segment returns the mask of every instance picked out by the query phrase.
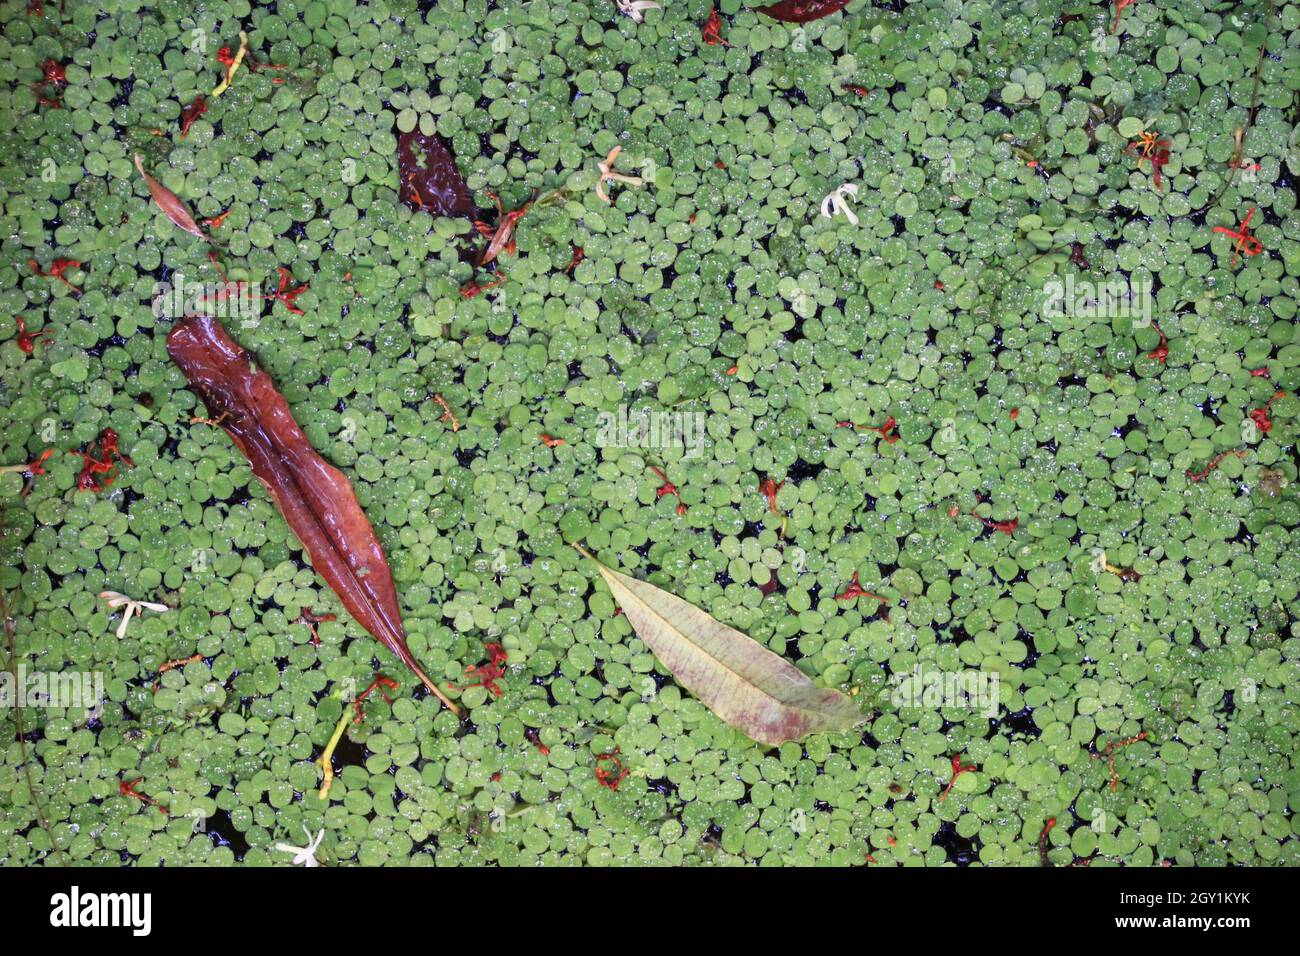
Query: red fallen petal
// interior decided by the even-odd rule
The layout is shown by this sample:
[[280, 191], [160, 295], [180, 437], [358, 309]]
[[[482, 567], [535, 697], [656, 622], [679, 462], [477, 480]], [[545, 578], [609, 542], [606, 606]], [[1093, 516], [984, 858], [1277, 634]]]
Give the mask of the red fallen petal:
[[199, 94], [189, 106], [183, 108], [181, 115], [181, 129], [180, 138], [185, 139], [193, 123], [207, 111], [207, 105], [203, 96]]
[[983, 523], [989, 528], [995, 531], [1011, 536], [1018, 526], [1018, 518], [1014, 518], [1007, 521], [993, 521], [990, 519], [982, 518]]
[[780, 2], [758, 8], [757, 12], [773, 18], [787, 22], [804, 23], [822, 18], [838, 12], [848, 4], [849, 0], [780, 0]]
[[65, 67], [57, 61], [53, 59], [46, 59], [41, 65], [44, 75], [44, 82], [51, 85], [57, 86], [62, 85], [67, 83]]

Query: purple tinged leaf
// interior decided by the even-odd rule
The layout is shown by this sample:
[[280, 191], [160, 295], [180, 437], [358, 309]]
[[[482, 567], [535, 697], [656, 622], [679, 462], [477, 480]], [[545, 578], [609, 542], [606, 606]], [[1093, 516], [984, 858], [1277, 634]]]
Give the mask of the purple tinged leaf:
[[398, 135], [399, 201], [411, 204], [413, 208], [426, 211], [436, 215], [472, 217], [476, 211], [475, 204], [451, 154], [436, 135], [426, 135], [417, 129]]
[[839, 11], [845, 7], [850, 0], [782, 0], [765, 7], [757, 8], [757, 12], [782, 21], [796, 23], [804, 23], [823, 18]]

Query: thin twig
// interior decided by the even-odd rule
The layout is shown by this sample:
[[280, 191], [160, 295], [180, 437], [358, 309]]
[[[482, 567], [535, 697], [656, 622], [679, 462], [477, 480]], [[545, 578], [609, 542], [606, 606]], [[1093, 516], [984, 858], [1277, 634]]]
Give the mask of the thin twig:
[[1258, 99], [1262, 78], [1262, 68], [1267, 50], [1268, 27], [1274, 12], [1275, 0], [1270, 0], [1264, 16], [1265, 37], [1260, 45], [1253, 84], [1251, 101], [1246, 124], [1241, 130], [1228, 177], [1216, 195], [1202, 207], [1189, 215], [1195, 215], [1217, 205], [1235, 180], [1245, 149], [1245, 141], [1254, 125], [1259, 107]]

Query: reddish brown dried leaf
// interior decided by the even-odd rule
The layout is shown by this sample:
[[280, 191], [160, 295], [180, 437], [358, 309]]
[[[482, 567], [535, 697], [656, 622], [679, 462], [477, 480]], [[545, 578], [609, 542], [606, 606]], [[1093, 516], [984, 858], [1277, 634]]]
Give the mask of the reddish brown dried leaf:
[[782, 0], [765, 7], [758, 8], [757, 12], [785, 22], [804, 23], [819, 19], [835, 13], [844, 8], [850, 0]]
[[197, 224], [185, 203], [173, 193], [145, 171], [140, 155], [136, 154], [134, 158], [136, 167], [144, 179], [156, 204], [161, 208], [170, 221], [185, 231], [202, 239], [209, 239]]
[[337, 594], [357, 622], [397, 655], [434, 694], [456, 713], [456, 709], [418, 665], [408, 648], [389, 564], [347, 478], [314, 450], [269, 376], [255, 367], [253, 357], [233, 341], [216, 318], [201, 316], [180, 320], [168, 336], [168, 353], [186, 376], [190, 387], [204, 402], [211, 417], [228, 433], [281, 510], [291, 530], [304, 545], [316, 571]]
[[426, 135], [417, 129], [398, 135], [399, 194], [400, 201], [436, 215], [473, 217], [475, 211], [474, 202], [451, 154], [436, 135]]

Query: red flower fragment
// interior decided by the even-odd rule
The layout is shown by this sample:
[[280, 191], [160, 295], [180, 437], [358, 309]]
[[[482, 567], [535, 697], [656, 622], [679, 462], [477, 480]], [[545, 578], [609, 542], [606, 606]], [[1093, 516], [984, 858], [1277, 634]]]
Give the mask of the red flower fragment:
[[83, 464], [75, 486], [80, 490], [103, 491], [112, 484], [116, 476], [116, 463], [119, 461], [133, 468], [133, 460], [121, 453], [118, 443], [118, 435], [114, 429], [106, 428], [96, 442], [91, 444], [90, 448], [84, 451], [70, 450], [69, 453], [82, 459]]
[[940, 801], [945, 800], [954, 785], [957, 778], [963, 773], [976, 771], [978, 769], [976, 765], [964, 766], [960, 763], [960, 755], [951, 757], [952, 776], [950, 780], [940, 796]]
[[[595, 776], [599, 784], [613, 791], [617, 791], [619, 784], [630, 774], [630, 770], [624, 766], [619, 756], [620, 747], [616, 746], [613, 750], [596, 756]], [[602, 767], [601, 763], [609, 763], [610, 767]]]
[[331, 614], [317, 615], [309, 609], [301, 608], [299, 617], [294, 623], [307, 625], [312, 636], [311, 645], [319, 647], [321, 642], [316, 626], [319, 623], [332, 622], [337, 620], [337, 615]]
[[711, 7], [708, 17], [701, 30], [702, 41], [708, 45], [716, 45], [720, 44], [726, 46], [731, 45], [720, 36], [721, 19], [716, 9]]
[[1041, 866], [1051, 866], [1048, 856], [1048, 839], [1051, 831], [1055, 826], [1057, 822], [1056, 817], [1052, 817], [1047, 820], [1038, 840], [1038, 844]]
[[676, 486], [670, 481], [666, 477], [663, 471], [654, 466], [647, 466], [653, 472], [661, 479], [663, 483], [656, 491], [656, 499], [661, 498], [667, 495], [671, 495], [676, 496], [679, 500], [676, 510], [677, 515], [682, 515], [686, 513], [687, 507], [681, 500], [680, 494]]
[[1261, 433], [1266, 434], [1271, 431], [1273, 424], [1269, 414], [1272, 404], [1279, 398], [1285, 395], [1285, 391], [1277, 391], [1262, 408], [1251, 410], [1249, 416]]
[[851, 582], [844, 591], [834, 596], [836, 600], [851, 600], [859, 596], [873, 598], [886, 604], [890, 602], [884, 597], [865, 590], [860, 584], [858, 571], [854, 571]]
[[308, 290], [309, 284], [304, 284], [292, 289], [288, 289], [292, 275], [290, 270], [282, 266], [277, 269], [279, 276], [279, 282], [276, 290], [272, 293], [261, 296], [263, 298], [281, 301], [291, 313], [299, 315], [305, 314], [303, 310], [296, 307], [295, 302], [298, 295]]
[[846, 428], [852, 428], [859, 431], [877, 431], [886, 443], [891, 444], [895, 443], [900, 439], [896, 432], [897, 421], [891, 414], [881, 426], [860, 426], [850, 421], [838, 421], [835, 427]]
[[472, 299], [485, 292], [495, 288], [503, 284], [507, 281], [507, 275], [503, 272], [499, 272], [496, 278], [486, 284], [480, 285], [473, 279], [460, 289], [459, 293], [463, 299]]
[[1238, 240], [1234, 245], [1234, 251], [1230, 261], [1230, 267], [1235, 267], [1240, 255], [1253, 256], [1259, 254], [1263, 251], [1262, 243], [1250, 233], [1249, 223], [1256, 209], [1251, 208], [1236, 231], [1222, 226], [1213, 227], [1213, 232], [1225, 234]]
[[36, 275], [55, 279], [67, 285], [75, 294], [80, 295], [82, 290], [65, 277], [64, 273], [70, 269], [78, 269], [82, 266], [80, 261], [67, 259], [54, 259], [48, 272], [42, 270], [36, 259], [29, 259], [28, 265]]
[[1134, 4], [1137, 0], [1115, 0], [1114, 4], [1116, 16], [1111, 31], [1112, 34], [1118, 34], [1122, 18], [1123, 11], [1125, 8]]
[[477, 676], [477, 680], [463, 688], [457, 688], [451, 685], [452, 689], [462, 691], [475, 686], [481, 686], [495, 697], [503, 697], [504, 691], [495, 683], [505, 676], [505, 666], [508, 659], [507, 653], [499, 643], [490, 642], [485, 644], [485, 650], [489, 657], [488, 661], [482, 664], [467, 666], [465, 674]]
[[1005, 534], [1011, 536], [1018, 525], [1018, 518], [1014, 518], [1007, 521], [993, 521], [981, 516], [981, 520], [988, 528]]
[[43, 330], [33, 333], [27, 333], [24, 316], [14, 316], [17, 328], [17, 344], [20, 350], [29, 355], [34, 353], [34, 348], [42, 338], [49, 338], [50, 332]]
[[139, 783], [142, 778], [138, 777], [131, 781], [121, 780], [119, 783], [119, 791], [120, 795], [134, 798], [149, 806], [157, 807], [162, 813], [167, 814], [167, 809], [156, 800], [148, 795], [140, 793], [135, 790], [135, 785]]
[[0, 472], [7, 473], [20, 472], [26, 480], [20, 493], [20, 497], [26, 497], [30, 492], [37, 477], [48, 473], [43, 465], [53, 454], [53, 449], [45, 449], [38, 458], [24, 464], [0, 466]]
[[535, 747], [542, 756], [549, 756], [550, 748], [541, 742], [540, 737], [540, 731], [536, 728], [527, 728], [524, 733], [525, 738]]
[[777, 508], [776, 501], [777, 494], [783, 486], [785, 482], [775, 483], [772, 478], [768, 477], [760, 481], [758, 488], [759, 492], [767, 499], [771, 513], [775, 515], [779, 513]]
[[364, 717], [363, 702], [373, 692], [378, 689], [385, 702], [391, 704], [393, 700], [385, 693], [385, 688], [397, 690], [399, 686], [395, 680], [379, 673], [372, 682], [352, 703], [356, 711], [355, 724], [360, 724]]
[[[214, 231], [221, 227], [233, 208], [229, 207], [216, 217], [205, 218], [202, 223]], [[210, 258], [214, 257], [215, 253], [210, 253]]]
[[1158, 346], [1146, 356], [1162, 364], [1165, 364], [1168, 356], [1168, 341], [1165, 334], [1157, 323], [1153, 323], [1153, 326], [1161, 338]]

